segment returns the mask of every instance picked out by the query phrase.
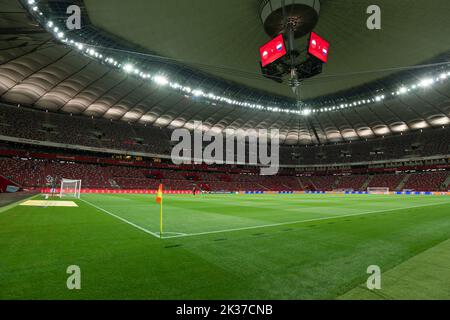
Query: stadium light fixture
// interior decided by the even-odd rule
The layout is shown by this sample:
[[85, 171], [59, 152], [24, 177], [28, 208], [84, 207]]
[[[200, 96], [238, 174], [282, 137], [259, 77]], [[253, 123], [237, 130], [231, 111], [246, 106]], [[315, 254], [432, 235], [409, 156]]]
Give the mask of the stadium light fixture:
[[408, 89], [405, 87], [401, 87], [398, 92], [400, 94], [404, 94], [408, 92]]
[[168, 81], [167, 77], [160, 75], [158, 75], [153, 77], [153, 81], [157, 84], [161, 86], [167, 86], [165, 85], [169, 84], [169, 79]]
[[193, 91], [192, 90], [192, 94], [197, 97], [204, 95], [203, 91], [202, 91], [198, 89]]
[[311, 110], [309, 109], [304, 109], [302, 112], [303, 115], [306, 116], [310, 115], [311, 114]]
[[133, 65], [128, 63], [129, 64], [125, 64], [123, 68], [123, 70], [127, 73], [131, 73], [133, 71], [134, 67]]
[[427, 79], [423, 79], [419, 84], [420, 87], [428, 87], [432, 85], [433, 83], [434, 85], [434, 79], [430, 78], [425, 78]]

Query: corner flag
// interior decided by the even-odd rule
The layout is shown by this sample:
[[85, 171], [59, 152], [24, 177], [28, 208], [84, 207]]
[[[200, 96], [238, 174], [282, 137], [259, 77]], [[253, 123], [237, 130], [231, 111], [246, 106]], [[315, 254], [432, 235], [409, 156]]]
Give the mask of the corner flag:
[[162, 237], [163, 231], [163, 185], [161, 184], [160, 183], [157, 193], [156, 201], [159, 205], [160, 203], [160, 237]]
[[163, 185], [161, 184], [160, 183], [157, 193], [156, 201], [158, 204], [162, 204], [163, 192]]

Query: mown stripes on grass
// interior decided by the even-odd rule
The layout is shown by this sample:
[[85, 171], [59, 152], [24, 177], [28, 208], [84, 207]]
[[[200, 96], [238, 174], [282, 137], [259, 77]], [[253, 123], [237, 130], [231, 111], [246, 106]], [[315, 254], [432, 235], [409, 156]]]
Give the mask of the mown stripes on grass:
[[[191, 234], [218, 230], [222, 232], [198, 236], [159, 239], [99, 209], [103, 209], [142, 228], [157, 231], [159, 212], [153, 196], [119, 196], [83, 195], [83, 199], [99, 208], [80, 200], [78, 208], [53, 208], [15, 207], [0, 214], [0, 299], [335, 299], [365, 282], [368, 276], [366, 270], [369, 265], [378, 264], [383, 271], [393, 270], [404, 262], [450, 238], [450, 205], [446, 197], [283, 195], [247, 196], [242, 195], [193, 197], [189, 196], [166, 196], [165, 201], [166, 231]], [[402, 289], [403, 297], [413, 296], [426, 287], [432, 288], [437, 281], [448, 282], [448, 273], [434, 269], [432, 277], [424, 276], [420, 288]], [[69, 291], [66, 286], [67, 275], [66, 270], [69, 265], [79, 265], [82, 271], [82, 291]], [[284, 225], [223, 233], [225, 229], [280, 224]], [[447, 257], [438, 251], [432, 263]], [[418, 264], [417, 268], [426, 273], [426, 264]], [[307, 222], [312, 219], [324, 219]]]

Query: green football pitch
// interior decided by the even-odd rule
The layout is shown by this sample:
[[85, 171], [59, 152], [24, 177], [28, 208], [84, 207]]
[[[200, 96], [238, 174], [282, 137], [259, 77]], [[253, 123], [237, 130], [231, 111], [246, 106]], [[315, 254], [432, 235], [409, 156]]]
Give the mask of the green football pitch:
[[[450, 198], [443, 196], [317, 195], [288, 195], [164, 195], [164, 238], [159, 238], [159, 208], [154, 195], [82, 195], [82, 200], [74, 200], [78, 207], [37, 207], [17, 205], [0, 210], [0, 299], [410, 299], [450, 299]], [[366, 288], [367, 268], [375, 264], [381, 268], [381, 289], [372, 291]], [[81, 271], [81, 290], [68, 290], [66, 283], [68, 277], [67, 268], [73, 265], [79, 266]], [[40, 195], [33, 200], [43, 200]]]

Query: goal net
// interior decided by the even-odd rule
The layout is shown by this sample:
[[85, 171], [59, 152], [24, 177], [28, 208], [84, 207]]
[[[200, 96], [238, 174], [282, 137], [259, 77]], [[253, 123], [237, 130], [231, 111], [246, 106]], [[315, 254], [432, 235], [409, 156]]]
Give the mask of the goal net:
[[367, 190], [368, 193], [371, 194], [389, 194], [389, 188], [385, 187], [368, 187]]
[[81, 188], [81, 180], [62, 179], [61, 184], [60, 195], [61, 199], [63, 197], [73, 197], [78, 199], [80, 198]]

